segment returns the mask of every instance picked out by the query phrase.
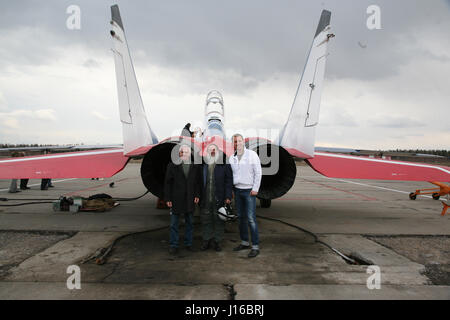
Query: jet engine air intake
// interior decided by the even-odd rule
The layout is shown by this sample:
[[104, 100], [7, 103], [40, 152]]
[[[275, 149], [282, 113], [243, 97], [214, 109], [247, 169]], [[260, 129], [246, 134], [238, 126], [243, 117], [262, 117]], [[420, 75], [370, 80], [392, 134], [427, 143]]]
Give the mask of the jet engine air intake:
[[[258, 198], [268, 200], [278, 198], [284, 195], [291, 188], [295, 181], [297, 171], [295, 162], [292, 156], [282, 147], [271, 143], [267, 140], [261, 139], [256, 139], [247, 144], [247, 148], [254, 151], [259, 155], [263, 172], [262, 180], [258, 194]], [[176, 152], [173, 148], [179, 145], [179, 141], [168, 141], [151, 148], [144, 158], [141, 167], [141, 175], [143, 183], [150, 192], [159, 198], [163, 198], [164, 183], [166, 168], [171, 159], [172, 152]], [[194, 144], [192, 151], [192, 158], [201, 156]], [[200, 158], [196, 158], [194, 163], [203, 163]]]
[[202, 162], [200, 153], [195, 144], [191, 144], [178, 140], [171, 140], [160, 144], [150, 149], [144, 157], [141, 167], [141, 177], [145, 186], [151, 193], [160, 198], [164, 197], [163, 196], [165, 175], [168, 163], [172, 161], [172, 153], [174, 156], [174, 160], [176, 164], [179, 147], [182, 145], [187, 144], [191, 147], [191, 161], [197, 164]]
[[175, 147], [176, 143], [166, 142], [167, 143], [162, 143], [154, 147], [148, 151], [143, 160], [141, 167], [141, 177], [143, 182], [145, 186], [151, 193], [160, 198], [163, 198], [164, 182], [166, 170], [168, 164], [171, 160], [171, 153], [173, 148]]
[[295, 162], [292, 156], [282, 147], [261, 139], [257, 139], [256, 141], [251, 141], [247, 144], [247, 148], [254, 151], [259, 155], [261, 162], [263, 176], [257, 198], [268, 200], [281, 197], [291, 188], [295, 181], [297, 171]]

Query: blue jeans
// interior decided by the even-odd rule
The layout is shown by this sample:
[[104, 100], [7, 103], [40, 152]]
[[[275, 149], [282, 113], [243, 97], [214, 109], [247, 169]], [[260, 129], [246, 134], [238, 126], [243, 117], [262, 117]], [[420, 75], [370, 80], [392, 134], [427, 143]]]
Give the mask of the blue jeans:
[[249, 245], [249, 240], [248, 227], [250, 227], [252, 246], [253, 249], [259, 249], [259, 241], [257, 224], [256, 219], [256, 196], [250, 196], [251, 189], [242, 189], [234, 188], [235, 198], [235, 203], [238, 215], [239, 223], [240, 238], [243, 245]]
[[[170, 247], [178, 248], [179, 244], [179, 214], [171, 214], [170, 225]], [[185, 223], [185, 231], [184, 242], [185, 246], [192, 246], [192, 235], [193, 231], [192, 216], [193, 216], [192, 212], [184, 213]]]

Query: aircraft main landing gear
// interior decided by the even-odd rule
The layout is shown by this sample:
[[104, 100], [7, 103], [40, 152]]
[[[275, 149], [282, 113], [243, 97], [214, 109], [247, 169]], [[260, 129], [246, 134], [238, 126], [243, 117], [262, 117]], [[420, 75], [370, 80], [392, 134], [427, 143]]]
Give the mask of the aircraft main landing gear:
[[262, 208], [270, 208], [271, 204], [271, 199], [260, 199], [260, 204]]

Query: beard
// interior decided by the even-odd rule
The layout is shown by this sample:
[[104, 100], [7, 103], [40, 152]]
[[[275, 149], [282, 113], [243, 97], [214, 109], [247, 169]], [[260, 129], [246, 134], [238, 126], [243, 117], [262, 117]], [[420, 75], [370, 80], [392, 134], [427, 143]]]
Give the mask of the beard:
[[209, 154], [206, 155], [205, 160], [206, 163], [209, 164], [217, 163], [218, 157], [219, 159], [219, 153], [216, 152], [214, 156], [213, 156]]

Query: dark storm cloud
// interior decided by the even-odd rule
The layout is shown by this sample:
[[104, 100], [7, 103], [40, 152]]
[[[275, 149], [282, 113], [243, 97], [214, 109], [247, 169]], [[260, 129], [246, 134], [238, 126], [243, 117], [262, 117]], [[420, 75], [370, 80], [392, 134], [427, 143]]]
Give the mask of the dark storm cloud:
[[[130, 47], [136, 65], [153, 64], [171, 68], [190, 70], [206, 70], [218, 72], [231, 70], [245, 77], [255, 78], [256, 83], [281, 72], [299, 74], [303, 67], [321, 10], [328, 9], [332, 11], [331, 21], [336, 38], [330, 48], [331, 56], [327, 69], [327, 77], [370, 79], [384, 77], [396, 73], [399, 66], [408, 63], [410, 55], [402, 49], [402, 41], [420, 41], [415, 33], [429, 23], [445, 25], [449, 13], [439, 12], [439, 7], [429, 4], [438, 1], [375, 1], [381, 8], [381, 30], [368, 30], [366, 26], [367, 14], [366, 9], [373, 1], [267, 1], [256, 0], [238, 1], [180, 1], [147, 1], [119, 2], [122, 18]], [[64, 46], [79, 43], [104, 52], [110, 48], [109, 30], [110, 8], [111, 1], [16, 1], [6, 4], [0, 14], [0, 27], [7, 35], [24, 29], [27, 50], [18, 44], [1, 52], [2, 64], [21, 58], [29, 64], [47, 63], [55, 54], [54, 45]], [[74, 3], [81, 8], [81, 30], [72, 31], [66, 28], [67, 13], [66, 8]], [[431, 49], [423, 53], [446, 58], [438, 53], [433, 53]]]
[[[320, 1], [276, 0], [201, 0], [139, 1], [119, 1], [123, 22], [143, 98], [159, 136], [166, 136], [177, 121], [181, 122], [192, 115], [187, 111], [181, 115], [175, 110], [201, 110], [205, 93], [213, 88], [223, 91], [231, 124], [238, 128], [257, 122], [259, 127], [274, 127], [282, 125], [286, 119], [321, 11], [325, 9], [332, 11], [331, 24], [336, 37], [331, 41], [321, 108], [321, 127], [318, 131], [318, 139], [340, 145], [387, 145], [385, 131], [407, 137], [410, 132], [434, 132], [424, 136], [420, 143], [425, 147], [450, 141], [444, 117], [449, 101], [446, 84], [450, 66], [450, 39], [447, 34], [450, 29], [450, 1], [438, 0], [425, 1], [417, 0], [324, 0]], [[120, 142], [120, 123], [111, 110], [117, 113], [113, 58], [110, 49], [110, 7], [115, 1], [62, 0], [34, 1], [5, 1], [0, 12], [0, 111], [9, 118], [0, 117], [0, 139], [6, 125], [18, 127], [23, 115], [12, 113], [18, 110], [46, 112], [53, 109], [55, 117], [70, 115], [76, 125], [73, 129], [56, 124], [51, 130], [58, 130], [59, 142], [71, 143], [100, 136], [89, 129], [105, 125], [105, 143], [111, 143], [111, 137]], [[11, 129], [5, 137], [11, 141], [34, 141], [36, 131], [49, 140], [53, 131], [46, 136], [41, 126], [27, 125], [28, 133]], [[373, 3], [381, 8], [381, 30], [368, 30], [366, 8]], [[81, 10], [81, 30], [68, 30], [66, 8], [77, 4]], [[158, 117], [161, 109], [168, 113], [173, 112], [173, 116]], [[375, 127], [388, 128], [373, 136]], [[419, 143], [417, 139], [411, 139], [408, 146]], [[242, 118], [242, 110], [251, 115]], [[94, 115], [86, 121], [85, 114]], [[112, 121], [105, 121], [106, 114]]]

